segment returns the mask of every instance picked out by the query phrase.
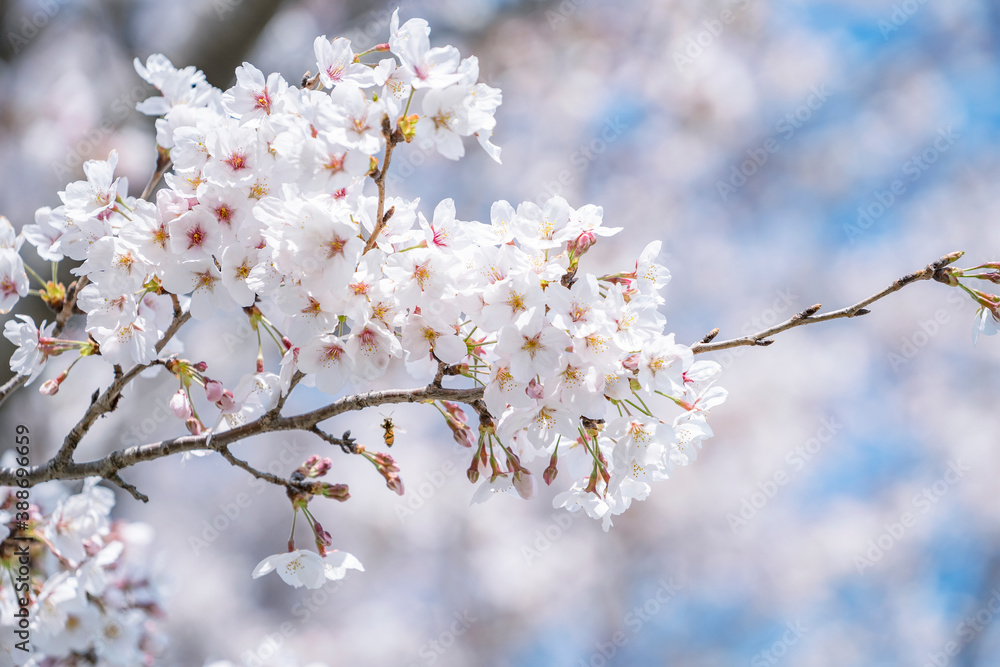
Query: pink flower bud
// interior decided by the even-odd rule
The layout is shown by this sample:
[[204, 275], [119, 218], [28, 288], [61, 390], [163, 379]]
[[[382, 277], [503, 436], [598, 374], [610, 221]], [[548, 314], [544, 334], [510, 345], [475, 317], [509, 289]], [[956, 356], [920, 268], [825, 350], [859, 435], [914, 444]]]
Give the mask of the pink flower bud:
[[225, 390], [222, 397], [216, 402], [217, 406], [225, 413], [230, 414], [236, 411], [238, 407], [234, 399], [232, 392], [228, 390]]
[[470, 483], [474, 484], [479, 481], [480, 474], [478, 470], [478, 463], [475, 459], [472, 464], [468, 469], [466, 473]]
[[192, 416], [192, 409], [186, 393], [183, 389], [179, 389], [170, 400], [169, 405], [171, 410], [177, 418], [186, 420]]
[[465, 427], [463, 428], [453, 430], [453, 437], [457, 444], [464, 447], [471, 448], [475, 441], [471, 428]]
[[513, 475], [513, 486], [515, 490], [521, 498], [527, 500], [534, 496], [536, 485], [534, 477], [527, 470], [523, 470]]
[[59, 383], [54, 379], [50, 379], [42, 384], [38, 391], [42, 394], [50, 396], [56, 394], [59, 390]]
[[332, 537], [330, 533], [326, 531], [317, 520], [314, 524], [314, 530], [318, 544], [327, 547], [331, 547], [333, 543]]
[[532, 378], [525, 390], [528, 396], [539, 401], [544, 398], [544, 387], [533, 378]]
[[637, 353], [629, 356], [622, 362], [624, 367], [628, 370], [633, 371], [633, 372], [638, 370], [640, 359], [640, 355]]
[[571, 245], [570, 249], [574, 251], [575, 255], [578, 257], [587, 252], [596, 242], [597, 238], [593, 231], [590, 230], [582, 232]]
[[404, 489], [402, 479], [394, 472], [387, 475], [387, 487], [394, 491], [398, 495], [402, 496], [404, 493]]
[[551, 485], [555, 479], [558, 473], [558, 469], [553, 465], [549, 465], [543, 472], [543, 480], [546, 485]]
[[207, 369], [207, 362], [201, 361], [192, 365], [193, 369], [203, 374]]
[[204, 427], [200, 420], [196, 417], [192, 416], [186, 419], [185, 424], [188, 431], [193, 435], [201, 435], [204, 431]]
[[221, 382], [214, 380], [208, 380], [205, 384], [206, 397], [210, 402], [215, 403], [221, 400], [224, 392], [224, 388]]
[[456, 420], [462, 423], [467, 423], [467, 417], [465, 413], [459, 405], [453, 402], [447, 401], [442, 401], [442, 405], [445, 407], [447, 414]]
[[321, 477], [327, 474], [331, 470], [332, 466], [332, 461], [329, 457], [325, 457], [321, 460], [320, 460], [316, 467], [316, 474]]

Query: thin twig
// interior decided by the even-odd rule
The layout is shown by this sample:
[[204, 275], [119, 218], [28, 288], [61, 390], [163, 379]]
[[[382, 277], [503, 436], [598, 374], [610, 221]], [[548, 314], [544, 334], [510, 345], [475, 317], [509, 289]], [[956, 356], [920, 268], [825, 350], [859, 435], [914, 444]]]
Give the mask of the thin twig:
[[343, 452], [347, 454], [352, 454], [357, 453], [356, 446], [356, 441], [350, 437], [350, 431], [345, 431], [342, 437], [338, 438], [327, 433], [322, 430], [317, 426], [313, 426], [310, 431], [328, 443], [340, 447]]
[[[137, 364], [124, 373], [119, 367], [115, 366], [115, 378], [111, 385], [91, 403], [86, 412], [67, 435], [53, 460], [57, 468], [63, 466], [70, 461], [79, 442], [100, 416], [114, 410], [124, 388], [144, 370], [162, 362], [158, 359], [146, 364]], [[174, 318], [160, 341], [156, 344], [155, 348], [158, 354], [180, 328], [190, 317], [190, 312], [184, 312]]]
[[164, 174], [171, 168], [172, 162], [169, 156], [169, 152], [158, 147], [157, 164], [156, 169], [139, 198], [147, 200]]
[[111, 481], [129, 493], [137, 500], [145, 503], [149, 501], [149, 497], [139, 491], [135, 486], [123, 480], [116, 471], [105, 478]]
[[898, 279], [881, 291], [851, 306], [826, 313], [816, 315], [822, 306], [817, 304], [772, 327], [744, 337], [716, 342], [704, 341], [691, 346], [692, 352], [697, 354], [743, 346], [767, 346], [774, 342], [770, 337], [782, 332], [799, 326], [843, 318], [850, 318], [868, 314], [867, 306], [917, 281], [933, 279], [951, 285], [950, 275], [947, 266], [962, 256], [960, 251], [945, 256], [929, 264], [925, 268]]
[[375, 181], [378, 191], [378, 202], [375, 226], [366, 244], [363, 252], [366, 253], [375, 247], [377, 237], [384, 227], [394, 211], [392, 208], [388, 213], [384, 211], [385, 199], [385, 179], [394, 147], [398, 143], [395, 134], [392, 130], [388, 116], [384, 116], [382, 123], [382, 132], [386, 142], [383, 163], [379, 172], [375, 177]]

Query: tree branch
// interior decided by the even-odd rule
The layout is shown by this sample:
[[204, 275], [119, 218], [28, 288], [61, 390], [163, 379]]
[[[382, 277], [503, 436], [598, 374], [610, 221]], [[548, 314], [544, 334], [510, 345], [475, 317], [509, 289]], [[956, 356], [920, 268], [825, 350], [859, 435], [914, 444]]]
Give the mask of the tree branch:
[[954, 284], [948, 266], [962, 256], [963, 252], [953, 252], [929, 264], [925, 268], [900, 278], [881, 291], [851, 306], [838, 310], [816, 315], [822, 305], [817, 304], [772, 327], [744, 337], [716, 342], [711, 342], [719, 330], [714, 330], [701, 341], [691, 346], [692, 352], [697, 354], [743, 346], [766, 346], [775, 342], [769, 337], [799, 326], [843, 318], [851, 318], [868, 314], [867, 306], [893, 293], [914, 282], [932, 279], [949, 285]]
[[26, 476], [16, 477], [14, 469], [0, 468], [0, 486], [15, 486], [18, 479], [27, 479], [29, 486], [56, 479], [65, 480], [80, 479], [95, 475], [120, 483], [113, 478], [120, 470], [139, 463], [154, 460], [178, 453], [202, 449], [212, 449], [220, 452], [231, 444], [255, 435], [273, 431], [294, 430], [311, 431], [320, 422], [346, 412], [355, 411], [379, 405], [444, 400], [472, 404], [483, 396], [483, 388], [456, 389], [429, 386], [420, 388], [369, 392], [346, 397], [313, 411], [294, 416], [267, 420], [263, 417], [226, 432], [215, 434], [190, 435], [114, 451], [102, 458], [86, 462], [77, 462], [70, 460], [58, 461], [54, 458], [43, 464], [26, 468]]
[[[53, 460], [57, 468], [63, 467], [70, 461], [75, 450], [80, 441], [100, 416], [114, 410], [122, 392], [127, 385], [144, 370], [162, 362], [158, 359], [146, 364], [137, 364], [123, 374], [119, 366], [115, 366], [115, 378], [111, 385], [92, 402], [84, 415], [67, 435]], [[190, 312], [183, 312], [175, 316], [161, 340], [156, 343], [155, 349], [158, 354], [176, 333], [190, 318]]]
[[363, 253], [367, 253], [375, 246], [377, 237], [394, 212], [394, 207], [387, 212], [384, 211], [385, 197], [385, 179], [394, 147], [398, 141], [396, 135], [391, 126], [388, 116], [383, 116], [382, 125], [382, 132], [386, 142], [383, 163], [379, 172], [374, 178], [378, 191], [378, 201], [375, 225], [371, 234], [366, 243]]

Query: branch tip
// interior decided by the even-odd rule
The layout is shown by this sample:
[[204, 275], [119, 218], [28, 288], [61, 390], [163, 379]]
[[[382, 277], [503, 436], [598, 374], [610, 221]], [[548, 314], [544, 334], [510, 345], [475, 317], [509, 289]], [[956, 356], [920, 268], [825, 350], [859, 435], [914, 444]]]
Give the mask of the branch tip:
[[109, 481], [115, 484], [130, 494], [135, 499], [144, 503], [149, 503], [149, 497], [138, 491], [138, 489], [133, 485], [123, 480], [117, 472], [114, 472], [104, 477]]
[[705, 344], [709, 343], [716, 338], [716, 337], [720, 332], [720, 328], [716, 327], [709, 332], [700, 342], [701, 344]]

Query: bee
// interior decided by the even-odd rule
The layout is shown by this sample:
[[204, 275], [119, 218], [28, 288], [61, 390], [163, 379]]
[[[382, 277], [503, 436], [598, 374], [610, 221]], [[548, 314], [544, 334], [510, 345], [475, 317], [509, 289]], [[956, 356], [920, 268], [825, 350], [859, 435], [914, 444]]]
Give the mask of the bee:
[[386, 446], [390, 447], [394, 444], [395, 432], [394, 425], [391, 416], [383, 416], [384, 418], [381, 425], [384, 431], [383, 437]]

